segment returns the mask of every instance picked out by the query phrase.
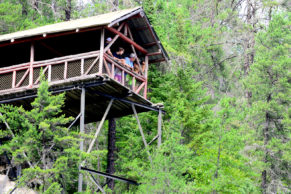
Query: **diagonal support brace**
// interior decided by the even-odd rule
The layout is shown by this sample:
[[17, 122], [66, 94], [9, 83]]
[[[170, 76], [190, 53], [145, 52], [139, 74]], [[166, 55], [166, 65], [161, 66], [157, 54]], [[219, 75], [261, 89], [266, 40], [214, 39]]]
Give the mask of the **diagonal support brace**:
[[135, 106], [132, 104], [132, 108], [136, 119], [138, 124], [139, 129], [141, 134], [144, 145], [146, 149], [146, 151], [148, 155], [150, 161], [152, 164], [152, 161], [150, 153], [148, 147], [148, 145], [145, 138], [140, 122], [140, 121], [137, 114]]
[[87, 152], [88, 153], [90, 153], [95, 142], [100, 131], [107, 116], [112, 105], [114, 100], [112, 99], [111, 99], [103, 116], [102, 120], [101, 120], [94, 136], [94, 138], [90, 144], [88, 149]]
[[95, 184], [100, 191], [104, 194], [105, 194], [105, 192], [101, 185], [100, 185], [92, 174], [93, 173], [89, 172], [91, 181], [94, 183], [95, 183]]

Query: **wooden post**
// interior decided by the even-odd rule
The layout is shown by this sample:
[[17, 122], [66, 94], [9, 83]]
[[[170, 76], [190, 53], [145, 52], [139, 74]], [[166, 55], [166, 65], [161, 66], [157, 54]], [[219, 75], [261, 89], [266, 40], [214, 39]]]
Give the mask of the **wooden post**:
[[162, 111], [159, 107], [158, 122], [158, 148], [160, 148], [162, 141]]
[[148, 63], [149, 61], [148, 56], [145, 56], [145, 67], [146, 65], [145, 70], [145, 78], [146, 78], [144, 90], [144, 98], [147, 98], [147, 91], [148, 77]]
[[[83, 87], [81, 92], [81, 96], [80, 113], [81, 114], [80, 121], [80, 135], [82, 136], [84, 132], [85, 115], [85, 88]], [[79, 173], [78, 186], [78, 192], [82, 192], [83, 180], [83, 174], [81, 173]], [[80, 151], [83, 151], [84, 147], [83, 149], [83, 137], [81, 137], [80, 146]]]
[[103, 62], [104, 48], [104, 44], [105, 30], [103, 27], [101, 31], [100, 47], [100, 51], [99, 66], [99, 74], [102, 74]]
[[30, 51], [30, 67], [29, 82], [29, 87], [32, 87], [33, 85], [33, 71], [34, 55], [34, 42], [31, 42]]

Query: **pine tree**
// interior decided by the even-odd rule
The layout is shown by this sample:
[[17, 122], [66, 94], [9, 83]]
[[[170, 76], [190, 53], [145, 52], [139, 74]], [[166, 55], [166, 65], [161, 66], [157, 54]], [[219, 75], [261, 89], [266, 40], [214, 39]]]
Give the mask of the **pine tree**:
[[275, 15], [266, 29], [258, 34], [256, 42], [256, 54], [255, 61], [251, 69], [248, 80], [249, 88], [253, 95], [251, 100], [253, 113], [252, 118], [256, 119], [252, 122], [258, 135], [256, 139], [261, 142], [261, 147], [262, 155], [259, 159], [264, 162], [262, 173], [261, 186], [263, 193], [286, 193], [290, 192], [290, 135], [290, 96], [291, 92], [290, 77], [291, 64], [290, 55], [290, 43], [291, 39], [290, 26], [290, 14]]
[[[61, 114], [61, 109], [64, 104], [64, 94], [52, 95], [48, 90], [48, 81], [42, 81], [39, 87], [36, 99], [31, 104], [33, 109], [27, 110], [21, 107], [16, 107], [5, 105], [1, 106], [0, 111], [3, 115], [0, 121], [6, 121], [10, 127], [10, 135], [13, 133], [10, 140], [0, 147], [1, 152], [6, 151], [12, 157], [15, 166], [18, 164], [26, 166], [20, 179], [20, 186], [28, 186], [40, 191], [45, 192], [54, 191], [54, 193], [60, 193], [62, 190], [67, 191], [74, 191], [75, 187], [78, 170], [79, 157], [78, 144], [79, 140], [77, 134], [67, 129], [66, 126], [72, 119], [71, 117], [68, 118]], [[8, 135], [7, 133], [1, 135]]]

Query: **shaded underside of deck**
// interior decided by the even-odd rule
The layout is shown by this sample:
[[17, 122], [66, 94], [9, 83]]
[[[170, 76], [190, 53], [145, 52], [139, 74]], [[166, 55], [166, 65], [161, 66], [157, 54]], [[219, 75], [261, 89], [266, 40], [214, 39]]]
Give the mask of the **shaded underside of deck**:
[[[74, 79], [52, 83], [49, 90], [55, 94], [62, 92], [66, 92], [66, 96], [65, 105], [62, 112], [69, 116], [77, 117], [80, 112], [80, 106], [81, 88], [85, 87], [86, 91], [85, 106], [85, 123], [100, 121], [111, 99], [115, 99], [107, 117], [108, 118], [117, 118], [133, 114], [132, 104], [136, 104], [136, 109], [138, 113], [154, 110], [158, 110], [152, 103], [141, 96], [133, 92], [116, 81], [105, 76], [95, 75], [85, 79]], [[0, 95], [0, 104], [11, 104], [17, 106], [23, 106], [26, 110], [31, 108], [30, 104], [36, 96], [37, 91], [37, 87], [32, 88], [24, 88], [12, 91], [2, 92]]]

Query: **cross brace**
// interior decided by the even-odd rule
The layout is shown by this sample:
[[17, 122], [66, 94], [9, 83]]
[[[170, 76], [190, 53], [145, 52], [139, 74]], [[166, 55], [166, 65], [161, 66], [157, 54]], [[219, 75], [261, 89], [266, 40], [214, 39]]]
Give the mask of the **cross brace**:
[[88, 172], [93, 173], [97, 175], [98, 175], [111, 179], [120, 181], [135, 185], [140, 185], [140, 184], [133, 180], [128, 179], [120, 177], [106, 173], [100, 172], [95, 170], [89, 169], [85, 167], [81, 167], [81, 170], [87, 171]]

